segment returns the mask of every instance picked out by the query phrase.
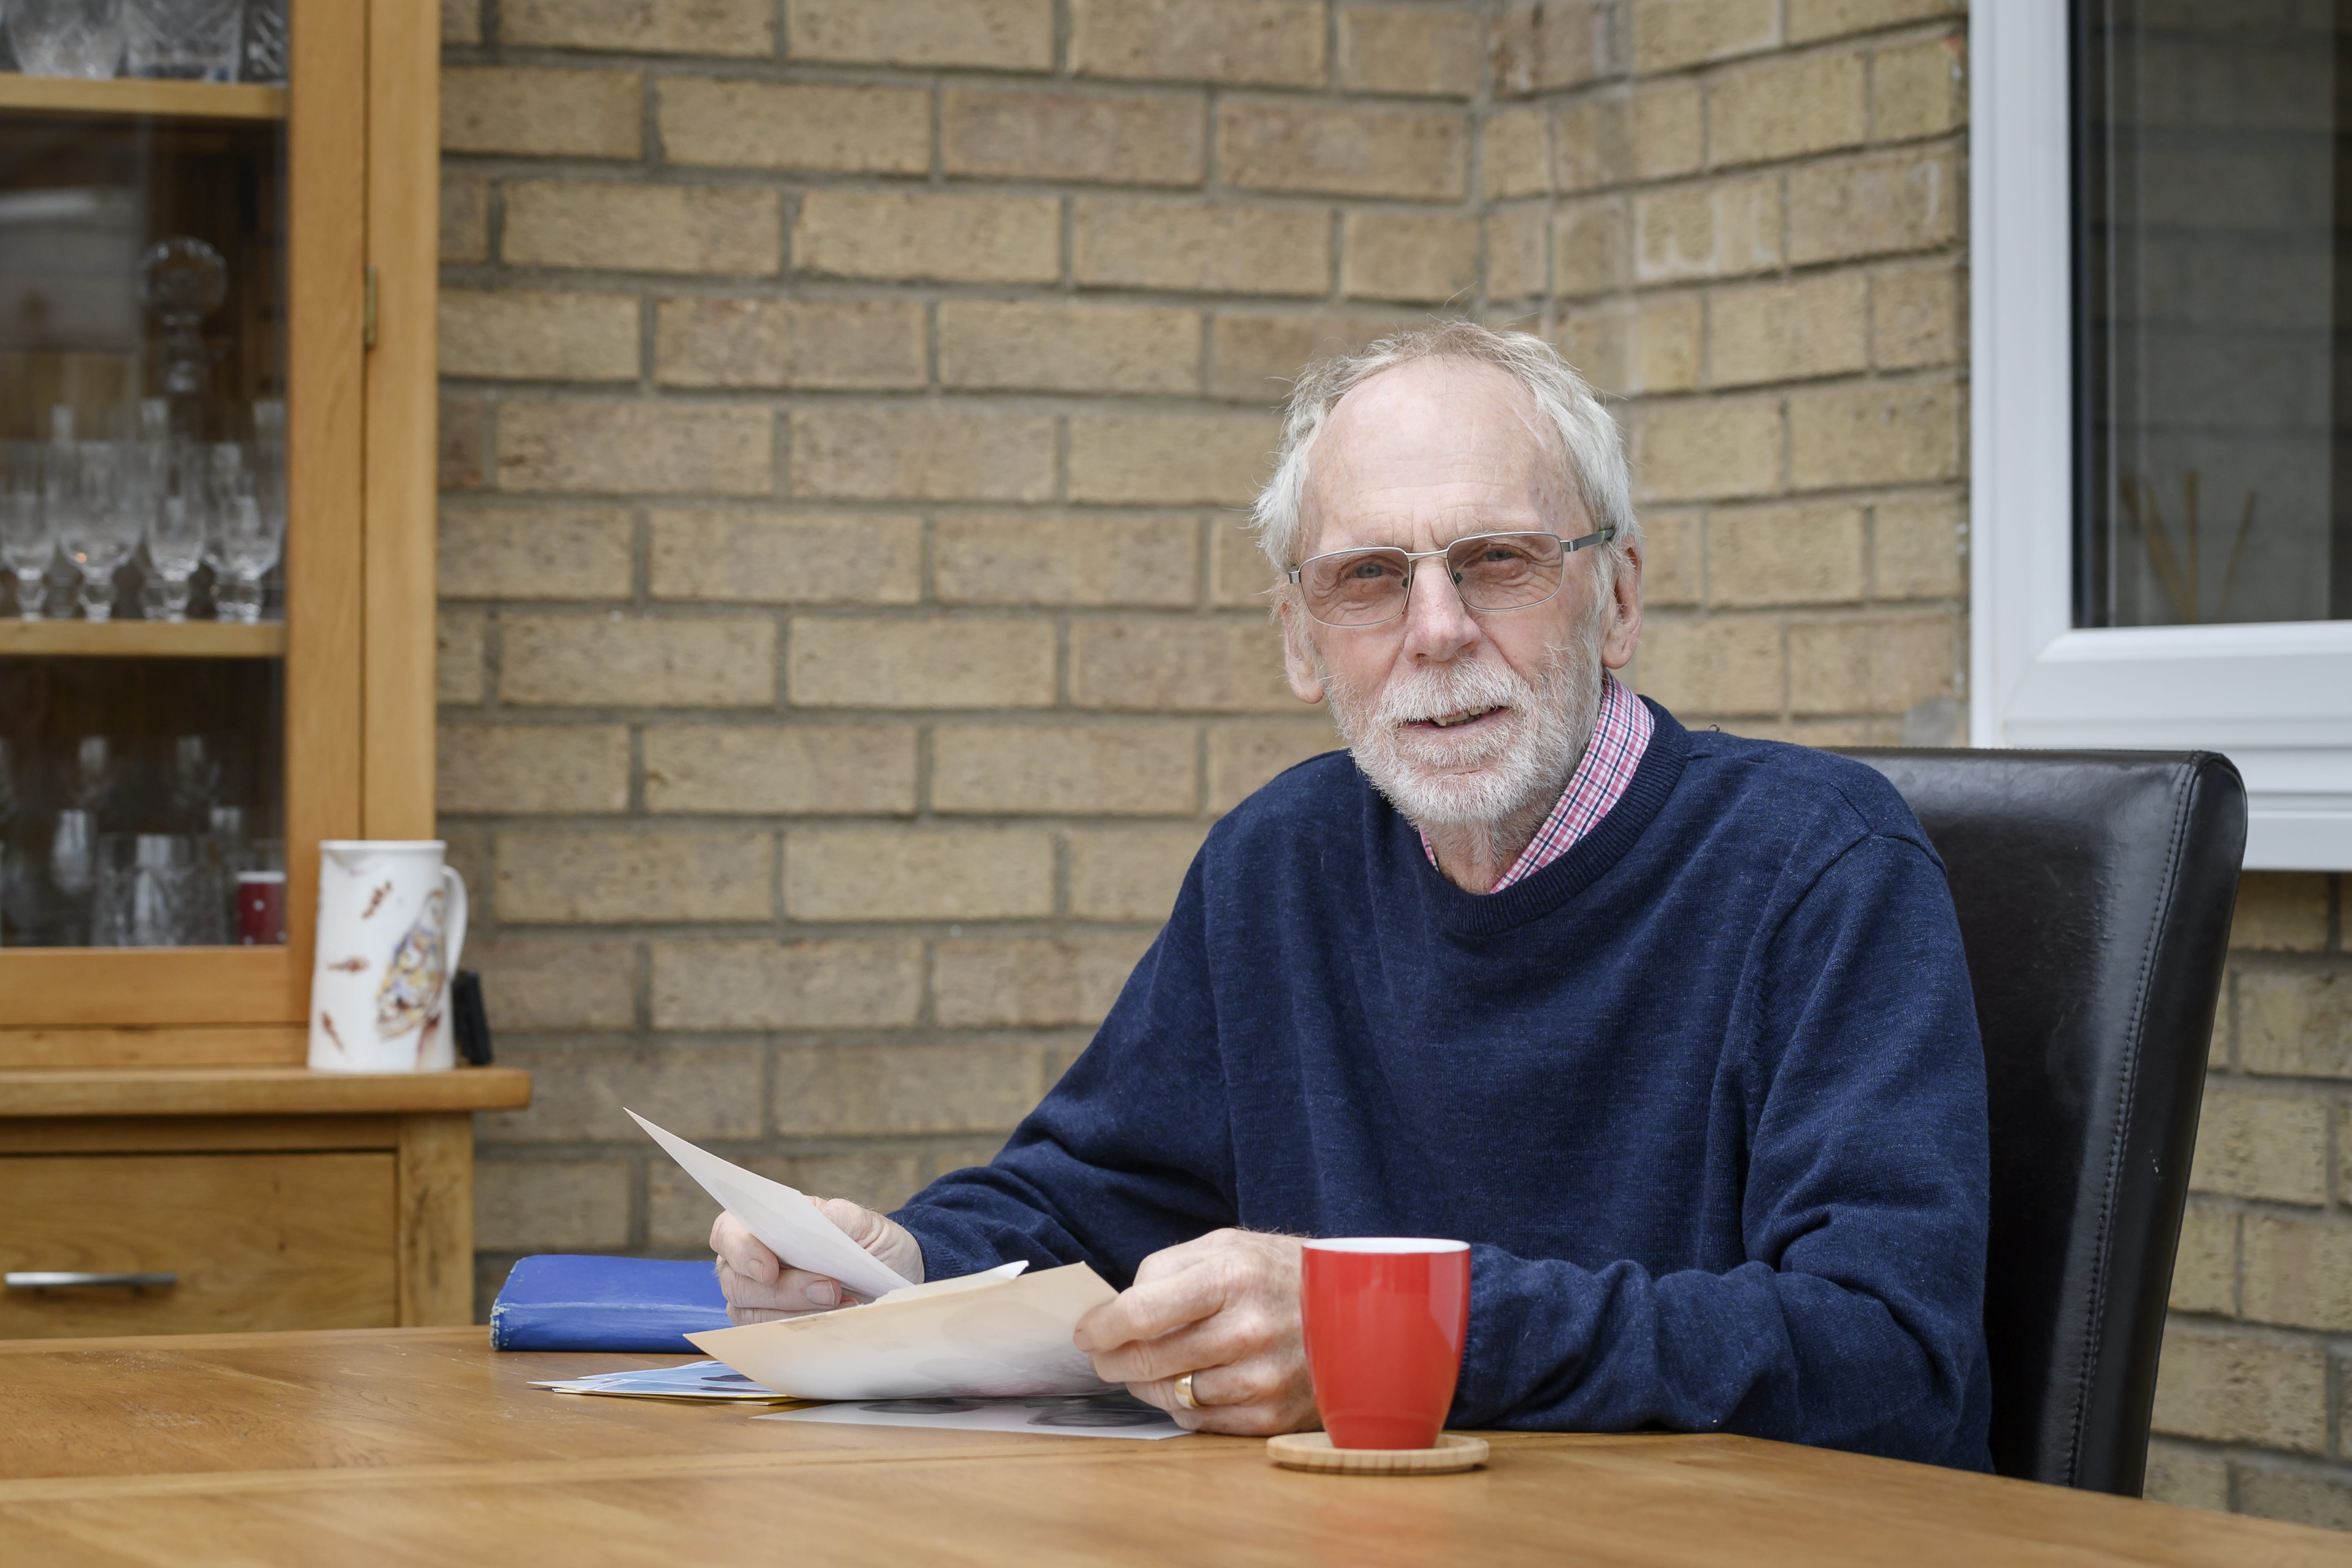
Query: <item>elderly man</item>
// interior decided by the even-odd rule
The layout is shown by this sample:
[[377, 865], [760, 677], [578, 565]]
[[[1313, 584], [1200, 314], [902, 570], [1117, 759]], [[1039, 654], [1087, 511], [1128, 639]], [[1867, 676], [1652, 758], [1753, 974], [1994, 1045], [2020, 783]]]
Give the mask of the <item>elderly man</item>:
[[[1218, 823], [1191, 868], [1169, 921], [1089, 1047], [990, 1165], [944, 1176], [889, 1218], [834, 1199], [826, 1212], [906, 1276], [950, 1277], [1013, 1259], [1088, 1263], [1125, 1289], [1077, 1329], [1097, 1370], [1201, 1430], [1270, 1434], [1314, 1425], [1298, 1311], [1299, 1236], [1423, 1235], [1472, 1243], [1471, 1328], [1452, 1424], [1543, 1428], [1723, 1430], [1985, 1468], [1990, 1393], [1980, 1320], [1989, 1177], [1982, 1060], [1956, 921], [1937, 857], [1900, 798], [1869, 769], [1796, 747], [1690, 731], [1617, 683], [1641, 633], [1641, 542], [1614, 426], [1586, 387], [1539, 340], [1455, 323], [1405, 334], [1309, 370], [1292, 396], [1277, 470], [1256, 508], [1295, 693], [1328, 703], [1349, 748], [1288, 770]], [[712, 1234], [729, 1300], [743, 1316], [835, 1305], [835, 1282], [789, 1269], [725, 1215]]]

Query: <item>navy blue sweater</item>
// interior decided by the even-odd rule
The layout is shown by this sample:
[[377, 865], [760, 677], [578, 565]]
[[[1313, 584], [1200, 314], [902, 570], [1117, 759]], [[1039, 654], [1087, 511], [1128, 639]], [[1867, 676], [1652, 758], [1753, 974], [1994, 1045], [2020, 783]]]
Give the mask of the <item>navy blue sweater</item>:
[[1091, 1044], [991, 1164], [943, 1176], [898, 1213], [938, 1279], [1021, 1258], [1041, 1267], [1083, 1259], [1122, 1287], [1147, 1254], [1226, 1225], [1307, 1235], [1437, 1235], [1474, 1243], [1471, 1329], [1451, 1425], [1556, 1429], [1722, 1430], [1985, 1469], [1990, 1394], [1980, 1321], [1989, 1166], [1983, 1062], [1957, 923], [1938, 860], [1899, 795], [1867, 767], [1801, 748], [1685, 730], [1656, 705], [1657, 731], [1623, 799], [1562, 858], [1499, 894], [1466, 895], [1431, 867], [1412, 829], [1340, 752], [1288, 770], [1218, 823], [1188, 872], [1171, 917]]

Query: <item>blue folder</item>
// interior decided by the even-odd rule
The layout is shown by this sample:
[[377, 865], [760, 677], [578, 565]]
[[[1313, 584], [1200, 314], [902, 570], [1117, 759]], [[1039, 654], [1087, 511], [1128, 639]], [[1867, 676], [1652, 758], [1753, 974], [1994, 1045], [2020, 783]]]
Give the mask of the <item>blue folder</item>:
[[490, 1310], [492, 1348], [502, 1351], [696, 1352], [684, 1334], [731, 1326], [711, 1263], [573, 1255], [541, 1255], [521, 1258], [512, 1269]]

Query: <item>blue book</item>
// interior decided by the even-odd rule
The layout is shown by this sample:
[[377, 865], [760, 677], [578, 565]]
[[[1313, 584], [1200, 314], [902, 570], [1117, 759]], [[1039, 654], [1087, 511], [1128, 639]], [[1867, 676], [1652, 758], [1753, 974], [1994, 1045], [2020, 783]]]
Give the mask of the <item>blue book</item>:
[[490, 1324], [493, 1349], [506, 1351], [639, 1352], [698, 1353], [684, 1334], [730, 1327], [724, 1299], [711, 1263], [573, 1255], [541, 1255], [521, 1258], [511, 1270], [492, 1308]]

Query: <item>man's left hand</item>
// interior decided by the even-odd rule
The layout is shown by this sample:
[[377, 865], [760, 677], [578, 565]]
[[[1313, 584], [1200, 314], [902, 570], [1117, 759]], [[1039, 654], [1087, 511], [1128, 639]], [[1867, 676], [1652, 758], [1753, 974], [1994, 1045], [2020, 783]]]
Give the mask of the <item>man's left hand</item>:
[[[1295, 1237], [1225, 1228], [1151, 1255], [1141, 1263], [1132, 1288], [1086, 1315], [1076, 1327], [1076, 1345], [1088, 1354], [1097, 1375], [1170, 1412], [1184, 1428], [1237, 1435], [1271, 1435], [1311, 1428], [1318, 1419], [1303, 1346], [1299, 1289], [1302, 1244]], [[1175, 1380], [1190, 1373], [1195, 1408], [1186, 1409], [1176, 1397]]]

